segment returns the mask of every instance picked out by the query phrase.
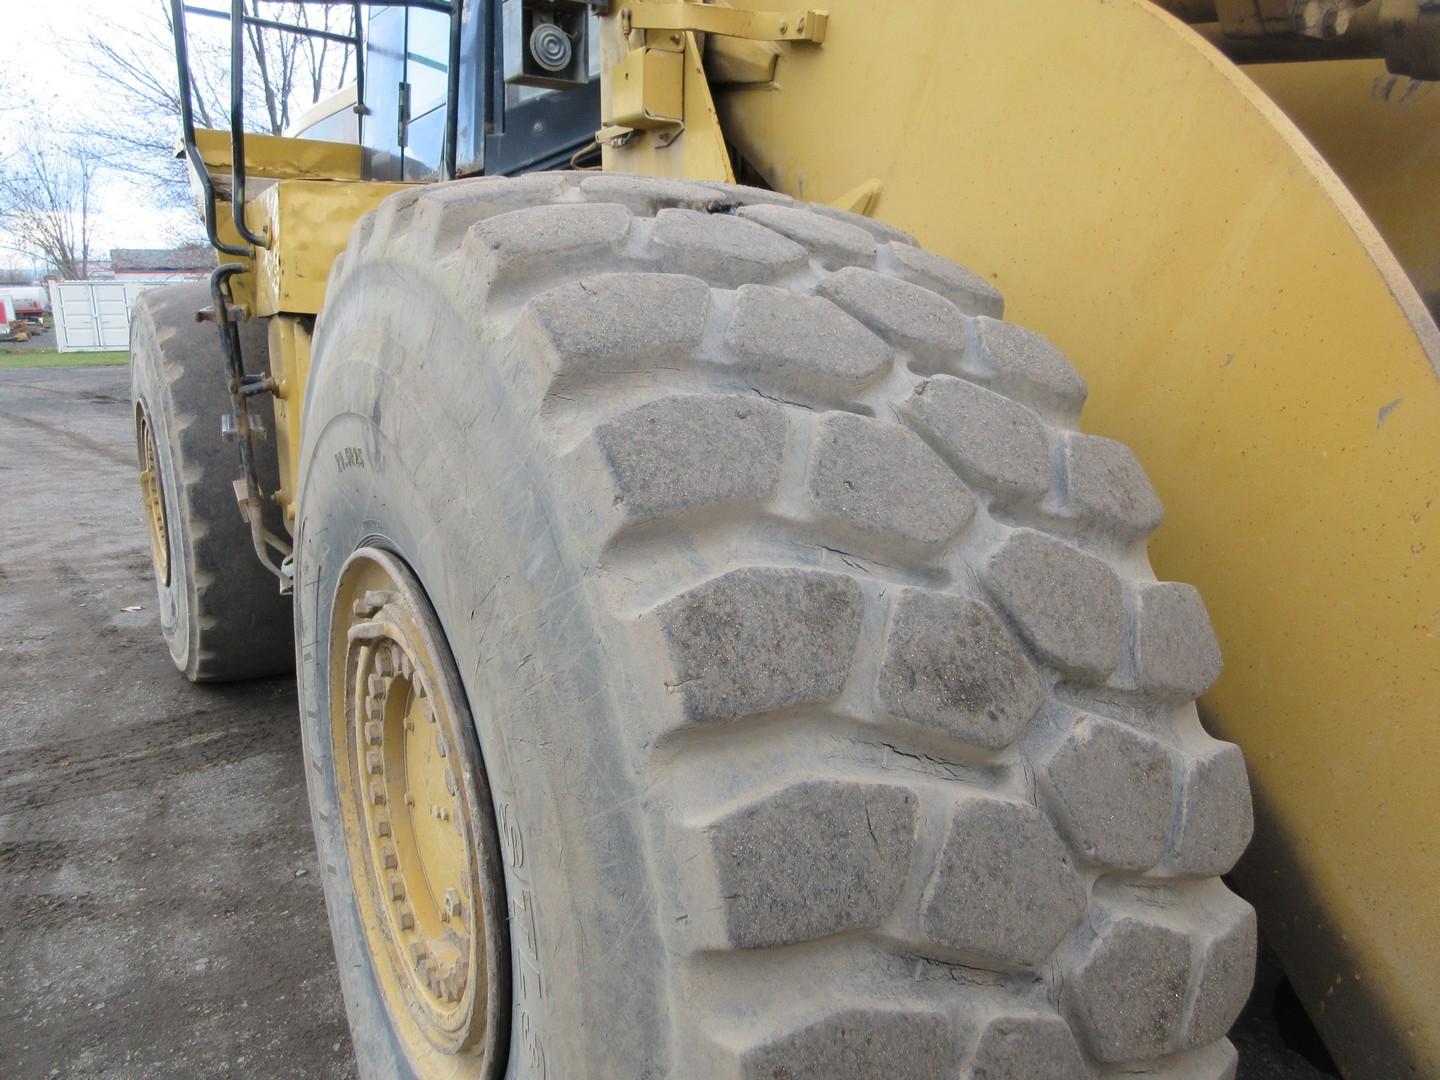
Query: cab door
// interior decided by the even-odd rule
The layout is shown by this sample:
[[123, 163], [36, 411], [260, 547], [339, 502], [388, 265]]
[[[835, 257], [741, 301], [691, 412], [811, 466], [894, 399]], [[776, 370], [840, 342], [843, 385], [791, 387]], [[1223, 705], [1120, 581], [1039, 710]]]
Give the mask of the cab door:
[[376, 7], [371, 9], [366, 26], [366, 106], [361, 125], [361, 142], [366, 152], [366, 173], [372, 179], [392, 181], [429, 179], [437, 174], [442, 155], [446, 109], [447, 67], [450, 15], [436, 10], [400, 7]]

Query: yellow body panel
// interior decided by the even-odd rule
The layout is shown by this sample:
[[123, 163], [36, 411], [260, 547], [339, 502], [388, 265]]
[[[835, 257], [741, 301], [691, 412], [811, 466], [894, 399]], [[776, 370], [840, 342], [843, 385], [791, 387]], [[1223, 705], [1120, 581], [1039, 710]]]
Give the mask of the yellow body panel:
[[[251, 317], [273, 317], [269, 330], [270, 373], [276, 385], [273, 395], [279, 489], [263, 493], [281, 506], [287, 530], [293, 525], [303, 402], [309, 363], [311, 324], [305, 317], [317, 315], [323, 306], [330, 270], [339, 254], [345, 250], [353, 224], [388, 195], [414, 185], [338, 179], [272, 179], [245, 207], [250, 229], [268, 238], [269, 244], [247, 262], [250, 268], [231, 279], [231, 297]], [[279, 174], [300, 169], [283, 164], [284, 143], [308, 143], [304, 140], [272, 139], [258, 147], [270, 156], [254, 170]], [[217, 231], [223, 240], [239, 244], [228, 204], [217, 205]], [[302, 144], [298, 162], [313, 165]], [[251, 144], [247, 138], [247, 176], [250, 172]]]
[[345, 250], [353, 224], [390, 194], [414, 186], [409, 184], [295, 179], [275, 182], [246, 206], [246, 218], [252, 229], [270, 238], [270, 245], [256, 254], [262, 272], [240, 275], [236, 287], [237, 300], [243, 295], [253, 316], [267, 316], [279, 313], [316, 314], [322, 309], [329, 273], [336, 257]]
[[312, 335], [310, 326], [300, 317], [281, 315], [270, 320], [268, 339], [271, 374], [277, 384], [273, 395], [277, 459], [280, 463], [280, 488], [272, 497], [281, 506], [285, 528], [293, 533], [298, 479], [296, 471], [301, 443], [301, 425], [304, 395], [309, 369]]
[[630, 51], [616, 67], [611, 83], [612, 88], [610, 122], [618, 126], [640, 129], [671, 127], [681, 123], [683, 111], [682, 99], [684, 54], [680, 51], [643, 48]]
[[345, 250], [353, 224], [390, 194], [414, 185], [360, 181], [282, 180], [274, 183], [245, 207], [249, 225], [269, 237], [270, 245], [256, 254], [258, 267], [234, 278], [234, 295], [253, 316], [274, 316], [269, 332], [271, 374], [277, 386], [274, 394], [276, 451], [279, 465], [279, 490], [269, 494], [281, 506], [287, 530], [293, 525], [298, 478], [300, 426], [310, 353], [311, 328], [297, 316], [317, 315], [323, 305], [330, 270], [337, 256]]
[[[606, 169], [713, 180], [732, 179], [726, 139], [775, 187], [806, 199], [863, 206], [993, 279], [1009, 299], [1009, 318], [1047, 333], [1073, 358], [1092, 385], [1086, 427], [1134, 445], [1170, 511], [1151, 548], [1160, 575], [1195, 582], [1204, 590], [1229, 662], [1203, 707], [1213, 728], [1246, 748], [1260, 812], [1256, 847], [1240, 874], [1303, 997], [1347, 1069], [1361, 1076], [1440, 1072], [1440, 858], [1430, 845], [1438, 804], [1430, 764], [1440, 752], [1440, 506], [1440, 335], [1382, 235], [1314, 148], [1240, 70], [1147, 0], [915, 0], [907, 5], [831, 0], [824, 44], [790, 42], [730, 54], [729, 71], [741, 78], [763, 77], [770, 48], [778, 54], [772, 81], [710, 89], [694, 32], [677, 30], [683, 123], [621, 131], [610, 84], [602, 136]], [[1423, 286], [1436, 279], [1434, 178], [1440, 147], [1416, 136], [1440, 108], [1433, 86], [1395, 102], [1366, 100], [1376, 68], [1331, 64], [1251, 72], [1330, 155]], [[284, 160], [286, 148], [254, 138], [255, 176], [277, 179], [249, 204], [251, 228], [268, 227], [274, 243], [236, 286], [254, 315], [319, 312], [329, 268], [357, 218], [401, 185], [346, 182], [346, 160]], [[286, 316], [272, 326], [285, 501], [296, 488], [285, 449], [296, 444], [308, 338], [304, 322]], [[609, 73], [642, 31], [623, 32], [621, 11], [602, 21], [602, 57]], [[228, 170], [228, 144], [205, 149], [217, 172]], [[621, 94], [621, 116], [645, 113]], [[732, 0], [734, 7], [762, 10], [762, 0]]]
[[1390, 74], [1380, 60], [1352, 60], [1335, 62], [1255, 65], [1241, 69], [1290, 117], [1337, 172], [1368, 214], [1433, 311], [1440, 311], [1440, 84]]
[[777, 10], [768, 6], [759, 10], [748, 10], [738, 5], [718, 5], [698, 3], [693, 0], [638, 0], [620, 12], [621, 25], [641, 29], [724, 34], [735, 38], [770, 41], [823, 41], [828, 20], [826, 12], [810, 9]]
[[[362, 180], [363, 152], [359, 145], [247, 133], [245, 143], [246, 177], [261, 179], [311, 179]], [[231, 171], [232, 156], [229, 132], [210, 129], [196, 129], [196, 145], [213, 177], [226, 177]]]
[[1241, 879], [1260, 906], [1305, 1000], [1347, 1066], [1364, 1075], [1440, 1071], [1440, 860], [1432, 843], [1439, 801], [1432, 764], [1440, 755], [1440, 505], [1440, 396], [1436, 331], [1410, 282], [1353, 197], [1276, 106], [1197, 35], [1142, 0], [1080, 5], [1072, 0], [937, 0], [896, 5], [834, 0], [823, 47], [782, 45], [774, 85], [721, 89], [717, 100], [727, 139], [779, 189], [827, 202], [873, 178], [882, 182], [875, 214], [990, 277], [1008, 297], [1010, 318], [1051, 335], [1091, 382], [1088, 429], [1130, 442], [1152, 474], [1169, 513], [1151, 548], [1159, 573], [1203, 588], [1227, 656], [1226, 674], [1203, 704], [1213, 728], [1246, 748], [1260, 810], [1259, 841]]
[[[627, 93], [613, 76], [606, 78], [602, 90], [603, 108], [601, 137], [603, 166], [607, 170], [655, 176], [734, 182], [734, 176], [695, 35], [688, 32], [664, 35], [668, 47], [681, 46], [680, 86], [654, 95], [667, 102], [673, 98], [683, 102], [684, 123], [658, 126], [655, 130], [634, 130], [611, 139], [616, 117], [634, 111]], [[624, 63], [626, 37], [620, 31], [617, 19], [602, 20], [601, 59], [607, 73]], [[674, 73], [662, 69], [656, 75]]]
[[[317, 314], [323, 304], [325, 284], [334, 259], [344, 250], [353, 224], [390, 193], [413, 185], [362, 180], [362, 149], [357, 145], [247, 133], [245, 145], [247, 187], [246, 220], [252, 231], [269, 239], [268, 247], [256, 253], [263, 270], [258, 276], [252, 270], [232, 280], [232, 296], [254, 318], [280, 313]], [[196, 145], [219, 190], [216, 209], [218, 234], [225, 242], [240, 244], [227, 199], [232, 162], [229, 131], [197, 129]], [[252, 261], [222, 254], [221, 262]]]

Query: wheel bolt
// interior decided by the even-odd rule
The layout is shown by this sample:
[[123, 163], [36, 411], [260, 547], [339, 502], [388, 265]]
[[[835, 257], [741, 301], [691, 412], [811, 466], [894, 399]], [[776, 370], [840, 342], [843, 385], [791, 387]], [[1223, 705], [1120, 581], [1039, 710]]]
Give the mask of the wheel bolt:
[[463, 917], [463, 907], [456, 889], [451, 888], [446, 890], [443, 901], [444, 911], [449, 917], [458, 919]]
[[396, 673], [396, 667], [394, 657], [394, 648], [392, 644], [383, 647], [377, 648], [374, 659], [374, 669], [380, 675], [386, 677], [393, 677]]

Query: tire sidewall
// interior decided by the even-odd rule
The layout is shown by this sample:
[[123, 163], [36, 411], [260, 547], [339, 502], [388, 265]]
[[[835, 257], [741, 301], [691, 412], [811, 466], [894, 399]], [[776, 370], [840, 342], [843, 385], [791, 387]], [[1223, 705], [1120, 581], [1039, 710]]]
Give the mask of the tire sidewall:
[[[328, 624], [337, 579], [346, 557], [365, 543], [388, 548], [407, 562], [426, 590], [455, 658], [491, 787], [504, 867], [511, 940], [510, 1075], [530, 1077], [647, 1076], [664, 1059], [664, 956], [654, 924], [657, 902], [633, 812], [638, 796], [622, 743], [599, 620], [586, 598], [586, 572], [554, 511], [531, 417], [522, 416], [496, 365], [477, 344], [484, 336], [422, 283], [391, 278], [383, 294], [359, 289], [334, 296], [317, 344], [307, 398], [297, 539], [296, 638], [304, 738], [315, 828], [342, 983], [364, 1075], [410, 1074], [367, 957], [339, 819], [329, 721]], [[423, 339], [387, 330], [417, 321], [432, 328]]]
[[160, 626], [175, 666], [182, 672], [191, 675], [191, 659], [195, 650], [195, 599], [189, 588], [194, 576], [186, 537], [187, 523], [183, 515], [176, 479], [177, 475], [173, 413], [169, 394], [165, 392], [164, 364], [148, 311], [137, 307], [130, 363], [137, 438], [137, 471], [141, 463], [138, 429], [140, 409], [149, 421], [163, 498], [170, 569], [168, 583], [155, 574]]

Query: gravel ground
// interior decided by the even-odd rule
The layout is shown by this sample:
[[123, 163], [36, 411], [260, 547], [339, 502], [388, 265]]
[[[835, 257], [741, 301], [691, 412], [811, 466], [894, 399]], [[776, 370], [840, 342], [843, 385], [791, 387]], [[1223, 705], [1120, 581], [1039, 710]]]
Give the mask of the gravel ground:
[[[209, 688], [189, 685], [174, 671], [156, 625], [149, 554], [136, 486], [127, 369], [120, 368], [0, 371], [0, 620], [0, 697], [7, 705], [0, 750], [0, 1077], [198, 1078], [235, 1076], [341, 1078], [354, 1072], [323, 908], [305, 798], [293, 684], [287, 679]], [[1257, 993], [1233, 1035], [1241, 1053], [1241, 1080], [1317, 1080], [1328, 1075], [1289, 1046], [1306, 1036], [1274, 1001], [1285, 998], [1273, 965], [1263, 965]]]
[[0, 371], [0, 663], [0, 698], [7, 704], [0, 744], [0, 1073], [9, 1080], [37, 1077], [347, 1077], [354, 1073], [308, 822], [293, 685], [286, 679], [208, 689], [189, 685], [173, 668], [156, 624], [154, 588], [136, 484], [126, 368]]

